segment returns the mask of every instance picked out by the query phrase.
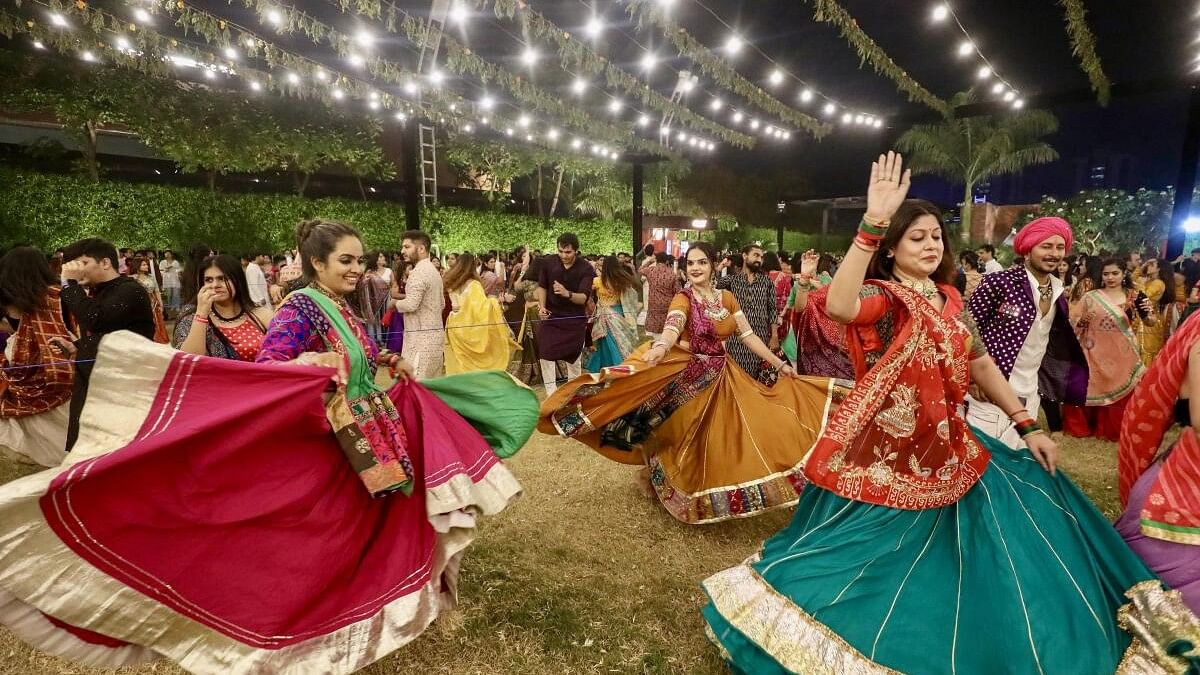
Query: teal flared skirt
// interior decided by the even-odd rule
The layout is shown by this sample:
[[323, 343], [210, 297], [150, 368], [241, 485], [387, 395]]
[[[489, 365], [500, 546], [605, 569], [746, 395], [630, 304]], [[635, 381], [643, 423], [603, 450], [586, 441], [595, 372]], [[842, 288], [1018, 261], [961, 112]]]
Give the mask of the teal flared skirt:
[[1116, 623], [1126, 589], [1155, 578], [1092, 503], [1065, 475], [1050, 476], [1026, 450], [1016, 451], [985, 435], [976, 434], [994, 457], [980, 481], [957, 503], [939, 509], [901, 510], [846, 499], [811, 485], [803, 491], [791, 525], [767, 541], [756, 556], [703, 582], [710, 601], [703, 610], [710, 635], [735, 672], [757, 675], [776, 673], [1045, 674], [1095, 674], [1115, 672], [1131, 639]]

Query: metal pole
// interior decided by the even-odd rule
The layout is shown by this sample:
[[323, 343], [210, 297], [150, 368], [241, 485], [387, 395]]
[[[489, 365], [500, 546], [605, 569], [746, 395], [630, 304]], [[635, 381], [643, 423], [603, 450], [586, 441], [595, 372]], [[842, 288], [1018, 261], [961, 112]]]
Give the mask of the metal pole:
[[402, 178], [405, 184], [404, 203], [405, 211], [406, 229], [413, 230], [421, 230], [420, 223], [421, 196], [422, 186], [418, 163], [420, 159], [417, 134], [419, 134], [420, 121], [414, 118], [410, 122], [406, 122], [401, 130], [401, 160]]
[[1200, 160], [1200, 88], [1193, 86], [1190, 94], [1187, 124], [1175, 190], [1170, 232], [1168, 238], [1166, 257], [1169, 261], [1182, 254], [1186, 236], [1183, 226], [1191, 211], [1192, 199], [1196, 184], [1197, 165]]
[[644, 164], [637, 162], [632, 165], [632, 252], [635, 256], [642, 246], [644, 199]]

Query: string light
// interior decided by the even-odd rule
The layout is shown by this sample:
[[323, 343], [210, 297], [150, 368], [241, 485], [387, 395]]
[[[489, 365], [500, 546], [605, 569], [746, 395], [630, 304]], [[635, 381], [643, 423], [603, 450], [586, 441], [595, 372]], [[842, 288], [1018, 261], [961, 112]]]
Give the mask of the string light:
[[882, 128], [884, 122], [880, 119], [875, 119], [873, 126], [876, 128]]
[[473, 132], [474, 128], [473, 127], [470, 123], [466, 123], [463, 127], [464, 132], [469, 134]]
[[505, 129], [505, 134], [510, 137], [514, 135], [514, 130], [510, 127], [509, 127]]
[[571, 143], [571, 149], [580, 149], [582, 146], [582, 140], [578, 138], [574, 138]]
[[417, 84], [413, 81], [409, 80], [404, 84], [403, 89], [406, 94], [412, 95], [417, 93], [418, 89]]
[[345, 95], [343, 91], [339, 88], [333, 88], [331, 92], [332, 97], [336, 100], [342, 100]]
[[735, 124], [739, 124], [743, 121], [744, 117], [743, 112], [737, 111], [732, 115], [732, 120]]
[[993, 85], [991, 90], [993, 94], [999, 94], [1001, 93], [1006, 89], [1003, 83], [998, 82]]
[[960, 43], [957, 49], [957, 53], [961, 58], [972, 54], [975, 50], [973, 43], [969, 40], [965, 40]]
[[1025, 105], [1024, 99], [1016, 99], [1012, 104], [1014, 109], [1022, 109]]
[[604, 29], [604, 24], [598, 17], [594, 16], [589, 19], [589, 20], [584, 29], [585, 33], [592, 38], [598, 38]]
[[865, 120], [865, 119], [864, 115], [860, 113], [855, 116], [854, 120], [856, 124], [863, 124]]
[[710, 104], [710, 108], [714, 111], [718, 111], [722, 108], [723, 104], [722, 100], [719, 98], [714, 98]]
[[813, 98], [813, 92], [809, 89], [805, 88], [801, 93], [799, 98], [802, 103], [806, 103], [810, 102]]
[[261, 84], [257, 81], [250, 81], [249, 85], [252, 91], [256, 92], [261, 91]]
[[378, 110], [381, 104], [377, 100], [373, 100], [368, 103], [369, 109], [374, 110]]
[[560, 134], [559, 130], [555, 128], [550, 128], [547, 133], [547, 138], [552, 142], [558, 139]]
[[582, 95], [586, 91], [588, 84], [586, 80], [582, 78], [576, 78], [572, 85], [572, 91], [578, 95]]
[[495, 101], [490, 95], [486, 95], [480, 99], [479, 104], [480, 108], [484, 110], [492, 110], [495, 105]]
[[236, 60], [239, 58], [239, 54], [237, 50], [231, 46], [224, 49], [224, 54], [226, 58], [232, 60]]
[[984, 65], [986, 66], [981, 66], [977, 72], [977, 78], [982, 80], [990, 77], [992, 73], [991, 67]]
[[266, 15], [268, 22], [276, 26], [282, 25], [283, 19], [282, 14], [277, 10], [272, 9], [267, 12]]
[[357, 32], [355, 36], [355, 42], [364, 48], [371, 48], [375, 42], [375, 37], [368, 31], [364, 29]]
[[83, 51], [80, 55], [81, 59], [87, 62], [95, 62], [96, 58], [92, 51]]
[[688, 134], [686, 132], [680, 131], [677, 135], [677, 139], [681, 142], [685, 142], [688, 138]]
[[949, 7], [944, 4], [939, 4], [932, 9], [932, 20], [935, 22], [941, 22], [947, 19], [949, 15]]
[[751, 119], [749, 123], [750, 128], [754, 130], [758, 129], [760, 125], [760, 122], [756, 119]]
[[116, 38], [116, 45], [119, 51], [125, 52], [131, 50], [131, 46], [129, 42], [124, 36]]
[[406, 116], [403, 112], [396, 112], [394, 116], [397, 121], [401, 121], [401, 122], [405, 121], [407, 117]]
[[1016, 93], [1009, 89], [1003, 96], [1003, 100], [1006, 102], [1013, 102], [1016, 98]]
[[488, 126], [489, 122], [489, 118], [486, 116], [484, 116], [480, 118], [480, 124], [484, 126]]
[[206, 68], [203, 73], [205, 78], [209, 80], [215, 80], [215, 74], [213, 70]]
[[442, 71], [434, 69], [430, 72], [428, 77], [431, 83], [435, 86], [440, 86], [444, 81], [445, 76]]
[[314, 74], [314, 76], [318, 81], [322, 82], [326, 82], [328, 79], [328, 74], [322, 69], [317, 69]]
[[535, 65], [539, 57], [537, 50], [532, 47], [527, 47], [523, 52], [521, 58], [523, 62], [530, 66]]
[[623, 100], [614, 98], [609, 102], [608, 107], [609, 111], [615, 114], [620, 112], [623, 106]]
[[844, 124], [850, 124], [853, 120], [853, 115], [850, 112], [844, 113], [841, 119]]
[[823, 108], [823, 113], [827, 116], [833, 115], [836, 111], [836, 105], [831, 102], [827, 102]]
[[771, 72], [768, 78], [769, 83], [774, 86], [777, 86], [783, 82], [784, 78], [784, 74], [780, 70], [776, 69]]
[[727, 53], [731, 55], [734, 55], [738, 53], [744, 45], [744, 40], [738, 35], [734, 34], [729, 37], [726, 42], [724, 48]]
[[295, 85], [300, 84], [301, 80], [300, 76], [294, 72], [289, 72], [287, 76], [287, 80], [290, 84]]
[[641, 65], [644, 71], [651, 71], [657, 63], [657, 58], [655, 54], [651, 53], [646, 53], [641, 60]]
[[641, 114], [637, 120], [637, 124], [641, 127], [645, 127], [649, 125], [650, 121], [649, 116], [645, 114]]
[[365, 58], [357, 53], [351, 53], [347, 58], [348, 62], [353, 66], [357, 68], [365, 67]]
[[51, 13], [49, 16], [52, 24], [56, 27], [64, 28], [70, 25], [67, 19], [62, 15], [58, 13]]
[[35, 48], [40, 50], [45, 49], [45, 45], [39, 40], [35, 40], [31, 43]]
[[449, 17], [453, 23], [461, 25], [466, 23], [468, 18], [468, 12], [465, 6], [460, 2], [456, 2], [450, 10]]
[[532, 121], [530, 117], [526, 114], [521, 114], [518, 119], [518, 125], [522, 128], [527, 128], [531, 125]]
[[150, 14], [144, 8], [138, 8], [134, 10], [133, 14], [135, 18], [138, 22], [147, 24], [152, 22], [152, 18]]
[[528, 142], [532, 142], [533, 138], [532, 134], [526, 134], [525, 139]]

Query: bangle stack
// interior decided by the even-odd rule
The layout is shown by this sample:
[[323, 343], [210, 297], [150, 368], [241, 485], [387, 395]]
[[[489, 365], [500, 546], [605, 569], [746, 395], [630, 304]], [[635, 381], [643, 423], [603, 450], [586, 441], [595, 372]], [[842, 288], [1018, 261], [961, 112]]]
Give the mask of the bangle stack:
[[205, 317], [202, 317], [198, 315], [193, 315], [193, 321], [203, 324], [209, 324], [210, 322], [209, 318]]
[[889, 220], [877, 220], [864, 215], [859, 225], [858, 231], [853, 242], [855, 246], [867, 252], [873, 253], [878, 250], [880, 243], [887, 231]]
[[1044, 432], [1032, 417], [1030, 417], [1015, 423], [1016, 430], [1021, 438]]

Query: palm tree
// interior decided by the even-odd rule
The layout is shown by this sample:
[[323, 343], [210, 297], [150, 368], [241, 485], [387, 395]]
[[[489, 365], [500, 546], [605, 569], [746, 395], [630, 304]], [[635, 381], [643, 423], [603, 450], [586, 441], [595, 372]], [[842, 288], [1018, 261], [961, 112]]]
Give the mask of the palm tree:
[[[1048, 163], [1058, 159], [1058, 153], [1041, 139], [1058, 130], [1058, 120], [1052, 113], [1040, 109], [966, 117], [954, 117], [939, 123], [913, 126], [897, 140], [897, 147], [907, 155], [908, 165], [915, 174], [933, 174], [964, 185], [964, 199], [961, 212], [965, 236], [969, 236], [974, 186], [994, 176], [1018, 173], [1028, 166]], [[950, 101], [955, 110], [974, 101], [974, 91], [958, 93]]]

